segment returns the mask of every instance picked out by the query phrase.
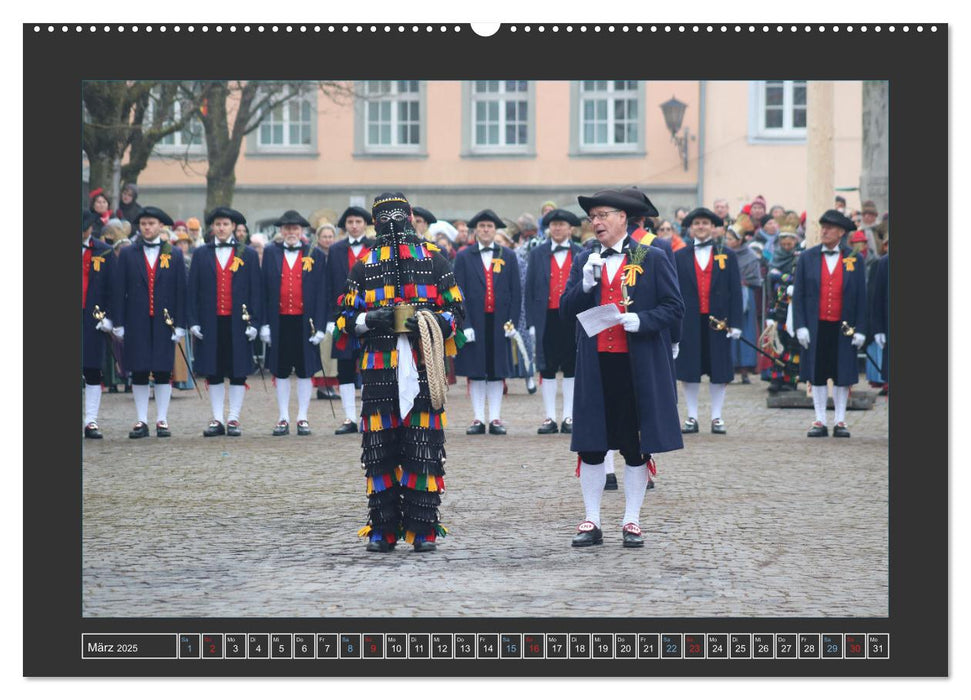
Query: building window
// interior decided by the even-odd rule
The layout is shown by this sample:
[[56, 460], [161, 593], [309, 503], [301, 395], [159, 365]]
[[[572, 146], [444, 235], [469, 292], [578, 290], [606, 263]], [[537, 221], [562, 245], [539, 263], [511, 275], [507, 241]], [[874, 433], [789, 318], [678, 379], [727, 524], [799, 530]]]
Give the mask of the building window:
[[528, 142], [528, 100], [527, 81], [473, 81], [472, 86], [472, 145], [474, 149], [507, 148], [524, 148]]
[[619, 81], [593, 80], [580, 82], [580, 123], [579, 144], [581, 150], [630, 150], [637, 147], [640, 137], [640, 116], [638, 86], [638, 81]]
[[[161, 138], [155, 145], [155, 151], [162, 154], [169, 155], [187, 153], [201, 153], [205, 151], [205, 139], [203, 126], [198, 116], [193, 115], [182, 129], [173, 132]], [[159, 126], [163, 128], [181, 120], [183, 115], [193, 109], [191, 102], [187, 100], [175, 99], [172, 104], [170, 113]], [[161, 98], [157, 89], [152, 91], [149, 103], [144, 116], [144, 124], [151, 127], [155, 127], [158, 102]]]
[[806, 81], [756, 81], [750, 84], [750, 138], [755, 139], [804, 141], [806, 135], [807, 113], [807, 96]]
[[264, 113], [259, 129], [258, 146], [263, 147], [293, 147], [304, 148], [311, 145], [312, 139], [313, 110], [309, 99], [297, 97], [280, 104]]
[[364, 150], [370, 152], [417, 152], [423, 142], [421, 112], [422, 94], [419, 81], [407, 80], [403, 81], [368, 81], [363, 83], [364, 141]]

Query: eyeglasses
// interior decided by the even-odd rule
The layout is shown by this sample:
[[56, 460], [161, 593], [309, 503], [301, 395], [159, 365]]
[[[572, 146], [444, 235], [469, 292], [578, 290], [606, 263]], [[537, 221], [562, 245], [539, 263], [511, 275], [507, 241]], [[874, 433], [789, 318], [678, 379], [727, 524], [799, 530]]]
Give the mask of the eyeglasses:
[[602, 221], [606, 219], [608, 215], [614, 213], [618, 213], [623, 210], [611, 210], [595, 214], [590, 214], [589, 217], [593, 222], [597, 220]]

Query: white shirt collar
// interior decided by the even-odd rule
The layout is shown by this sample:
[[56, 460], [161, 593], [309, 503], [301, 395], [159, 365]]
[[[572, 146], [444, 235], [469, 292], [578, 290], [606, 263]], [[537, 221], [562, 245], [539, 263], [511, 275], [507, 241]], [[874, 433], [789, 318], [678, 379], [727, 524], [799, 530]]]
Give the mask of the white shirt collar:
[[[623, 237], [613, 245], [609, 247], [616, 251], [618, 253], [622, 252], [624, 242], [627, 236]], [[606, 250], [601, 244], [601, 251]]]
[[551, 249], [555, 249], [558, 245], [562, 245], [570, 247], [570, 239], [568, 238], [561, 243], [557, 243], [551, 238], [549, 238]]
[[92, 236], [88, 236], [82, 244], [82, 246], [86, 246], [90, 247], [92, 242], [93, 237]]
[[364, 239], [364, 238], [363, 234], [360, 238], [354, 239], [349, 237], [348, 240], [350, 246], [356, 246], [362, 244]]

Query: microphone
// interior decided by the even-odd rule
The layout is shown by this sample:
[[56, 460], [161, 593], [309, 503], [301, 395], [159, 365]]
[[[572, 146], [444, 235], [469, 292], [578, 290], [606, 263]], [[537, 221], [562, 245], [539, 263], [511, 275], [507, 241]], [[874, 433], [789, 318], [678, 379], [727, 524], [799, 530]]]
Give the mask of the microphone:
[[593, 273], [594, 281], [598, 283], [601, 281], [602, 269], [602, 265], [600, 266], [595, 266]]

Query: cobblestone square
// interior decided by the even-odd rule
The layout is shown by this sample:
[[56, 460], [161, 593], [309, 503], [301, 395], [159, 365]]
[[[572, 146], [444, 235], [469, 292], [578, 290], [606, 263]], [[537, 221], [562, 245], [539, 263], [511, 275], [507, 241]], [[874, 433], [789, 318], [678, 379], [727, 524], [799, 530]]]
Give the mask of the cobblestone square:
[[[624, 489], [603, 494], [604, 545], [576, 550], [569, 543], [584, 512], [568, 436], [535, 434], [544, 416], [540, 394], [528, 395], [522, 380], [512, 380], [502, 408], [508, 436], [465, 436], [472, 414], [463, 379], [449, 389], [446, 484], [441, 513], [449, 532], [435, 553], [416, 554], [404, 544], [391, 554], [368, 554], [355, 534], [367, 518], [359, 435], [334, 436], [342, 415], [339, 402], [312, 401], [310, 416], [313, 436], [273, 438], [270, 433], [278, 415], [272, 387], [265, 393], [258, 375], [251, 378], [242, 415], [243, 437], [202, 438], [210, 407], [192, 391], [176, 391], [169, 412], [170, 440], [127, 438], [135, 414], [130, 394], [104, 394], [100, 422], [106, 439], [83, 443], [83, 615], [94, 617], [438, 617], [885, 616], [888, 610], [888, 399], [880, 396], [872, 410], [847, 413], [852, 439], [807, 439], [812, 410], [766, 408], [765, 383], [729, 385], [723, 416], [729, 429], [726, 436], [708, 434], [707, 386], [701, 387], [700, 434], [685, 436], [685, 450], [658, 455], [657, 487], [647, 493], [641, 521], [647, 545], [640, 551], [621, 548]], [[618, 479], [623, 482], [623, 459], [617, 458]]]

